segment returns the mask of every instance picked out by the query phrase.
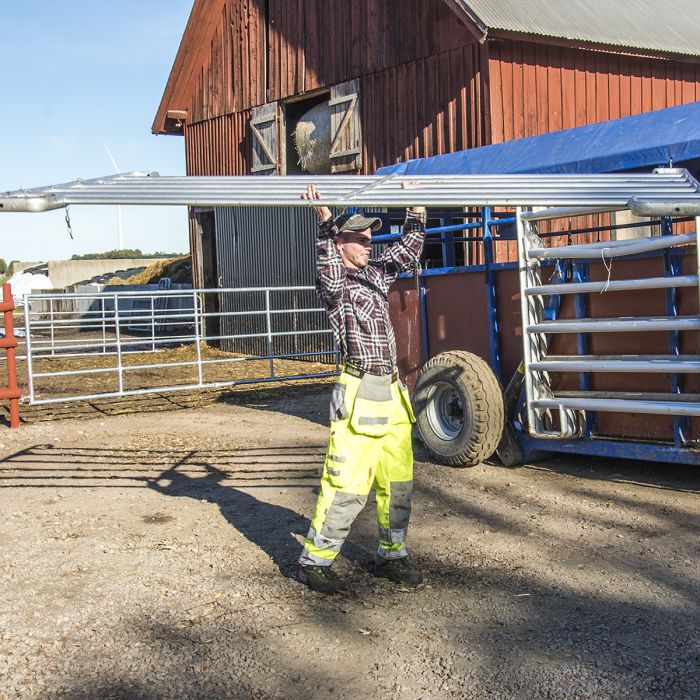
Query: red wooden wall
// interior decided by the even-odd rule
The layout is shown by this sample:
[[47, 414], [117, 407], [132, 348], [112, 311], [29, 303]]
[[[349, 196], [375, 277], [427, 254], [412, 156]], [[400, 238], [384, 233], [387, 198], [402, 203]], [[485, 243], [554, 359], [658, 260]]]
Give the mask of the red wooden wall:
[[512, 40], [491, 40], [489, 44], [489, 65], [491, 137], [494, 143], [600, 122], [700, 100], [700, 64], [662, 58], [643, 57]]

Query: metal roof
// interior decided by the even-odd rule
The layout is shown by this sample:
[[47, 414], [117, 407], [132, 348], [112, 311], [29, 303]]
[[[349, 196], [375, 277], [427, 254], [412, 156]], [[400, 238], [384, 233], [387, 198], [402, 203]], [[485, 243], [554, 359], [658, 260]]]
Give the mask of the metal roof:
[[700, 56], [700, 9], [697, 0], [565, 0], [455, 0], [483, 31], [491, 29], [648, 50]]
[[[335, 206], [399, 207], [415, 204], [444, 207], [485, 206], [576, 206], [625, 208], [631, 200], [660, 204], [672, 202], [700, 208], [700, 184], [684, 169], [659, 169], [653, 173], [566, 175], [529, 174], [513, 175], [325, 176], [285, 176], [281, 177], [235, 176], [202, 177], [198, 176], [161, 176], [156, 173], [131, 173], [7, 193], [0, 197], [0, 212], [31, 212], [52, 210], [74, 204], [97, 205], [283, 206], [310, 206], [300, 195], [309, 183], [315, 184], [324, 197], [314, 203]], [[408, 190], [401, 187], [404, 180], [413, 184]]]

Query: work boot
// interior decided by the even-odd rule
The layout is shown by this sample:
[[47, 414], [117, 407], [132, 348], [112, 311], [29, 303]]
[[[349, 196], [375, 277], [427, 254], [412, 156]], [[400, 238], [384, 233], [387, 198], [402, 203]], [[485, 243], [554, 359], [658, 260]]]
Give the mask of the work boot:
[[310, 588], [315, 591], [326, 593], [334, 593], [345, 587], [345, 582], [341, 579], [332, 571], [330, 566], [322, 566], [300, 565], [298, 574], [299, 580]]
[[404, 583], [416, 585], [420, 584], [423, 580], [422, 576], [417, 570], [410, 567], [407, 556], [393, 559], [385, 559], [375, 563], [374, 570], [374, 576], [386, 578], [396, 583]]

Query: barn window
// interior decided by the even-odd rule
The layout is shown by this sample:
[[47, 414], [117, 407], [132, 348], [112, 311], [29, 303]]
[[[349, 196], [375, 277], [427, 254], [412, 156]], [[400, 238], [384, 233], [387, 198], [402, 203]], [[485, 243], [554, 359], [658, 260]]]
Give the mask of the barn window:
[[282, 150], [285, 155], [284, 171], [288, 174], [310, 173], [316, 174], [360, 172], [362, 163], [362, 145], [359, 96], [359, 79], [334, 86], [328, 91], [286, 101], [284, 105], [284, 133], [286, 143]]
[[330, 121], [328, 104], [330, 93], [327, 91], [310, 97], [286, 101], [284, 105], [284, 121], [286, 174], [290, 175], [310, 172], [314, 174], [330, 174], [330, 162], [328, 158], [328, 152], [330, 148]]

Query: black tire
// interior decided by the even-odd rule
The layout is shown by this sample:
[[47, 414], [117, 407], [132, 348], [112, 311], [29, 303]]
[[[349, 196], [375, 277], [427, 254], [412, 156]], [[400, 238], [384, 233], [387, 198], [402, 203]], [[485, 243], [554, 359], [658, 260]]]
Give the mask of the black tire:
[[450, 351], [439, 354], [426, 363], [419, 374], [414, 390], [414, 405], [419, 433], [426, 448], [439, 461], [455, 467], [473, 466], [484, 461], [494, 453], [500, 441], [504, 424], [504, 405], [501, 387], [489, 365], [480, 357], [465, 351]]

